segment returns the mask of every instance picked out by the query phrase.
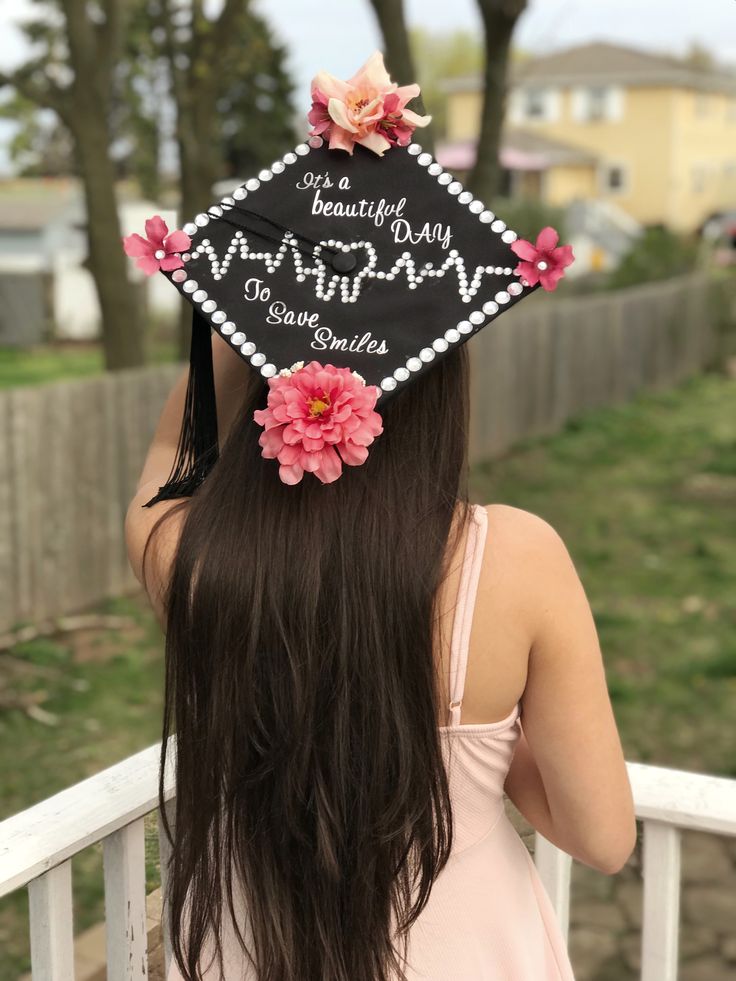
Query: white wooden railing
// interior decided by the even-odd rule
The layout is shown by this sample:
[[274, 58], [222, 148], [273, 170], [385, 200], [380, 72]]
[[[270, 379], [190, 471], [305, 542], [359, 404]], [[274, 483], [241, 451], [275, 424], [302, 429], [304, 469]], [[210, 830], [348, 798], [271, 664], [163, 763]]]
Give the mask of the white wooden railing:
[[[28, 886], [33, 981], [74, 981], [71, 857], [93, 843], [103, 842], [108, 981], [144, 981], [148, 977], [147, 954], [144, 836], [144, 817], [158, 807], [158, 774], [160, 747], [156, 744], [0, 823], [0, 896]], [[628, 762], [637, 818], [643, 822], [643, 878], [644, 884], [641, 981], [677, 981], [681, 828], [736, 836], [736, 780]], [[568, 933], [571, 857], [537, 834], [534, 858], [566, 937]], [[173, 767], [167, 765], [166, 814], [171, 815], [174, 794]], [[165, 833], [159, 834], [163, 891], [169, 850]], [[168, 971], [171, 956], [167, 933], [164, 927], [165, 966]]]

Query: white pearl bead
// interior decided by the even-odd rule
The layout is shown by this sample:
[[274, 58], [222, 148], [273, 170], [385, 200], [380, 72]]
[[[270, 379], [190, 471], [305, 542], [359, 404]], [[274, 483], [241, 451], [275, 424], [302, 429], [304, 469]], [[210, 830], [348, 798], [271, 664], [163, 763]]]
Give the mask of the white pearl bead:
[[276, 374], [277, 368], [271, 363], [267, 363], [262, 366], [260, 370], [261, 374], [265, 377], [271, 377]]
[[408, 153], [415, 156], [419, 155], [422, 151], [422, 146], [416, 143], [411, 143], [408, 148]]
[[256, 178], [252, 178], [247, 181], [246, 182], [245, 186], [248, 191], [254, 191], [258, 189], [260, 185], [260, 181]]
[[297, 158], [296, 154], [293, 152], [288, 152], [283, 156], [283, 161], [286, 165], [290, 165], [296, 162]]
[[507, 291], [513, 296], [517, 296], [521, 294], [523, 290], [523, 286], [519, 283], [512, 283], [507, 287]]
[[155, 251], [154, 256], [156, 259], [161, 260], [166, 257], [166, 252], [162, 249]]
[[257, 352], [251, 356], [250, 361], [253, 366], [258, 367], [264, 364], [266, 360], [266, 355], [260, 352]]
[[428, 166], [432, 162], [432, 158], [431, 154], [425, 152], [421, 154], [417, 157], [417, 163], [422, 166]]
[[491, 227], [492, 231], [499, 233], [504, 231], [506, 228], [506, 224], [501, 219], [497, 219], [492, 223]]
[[435, 351], [429, 347], [424, 347], [419, 353], [420, 359], [424, 362], [430, 362], [435, 356]]
[[300, 143], [295, 149], [295, 153], [300, 156], [306, 156], [309, 152], [309, 146], [305, 143]]
[[221, 217], [222, 213], [222, 209], [216, 205], [212, 205], [209, 210], [211, 216]]
[[505, 304], [509, 302], [510, 298], [510, 294], [505, 291], [499, 291], [495, 296], [496, 301], [500, 304]]
[[285, 168], [285, 164], [281, 161], [277, 161], [272, 164], [271, 169], [274, 174], [280, 174], [284, 172]]
[[242, 332], [238, 331], [238, 332], [233, 333], [230, 339], [232, 344], [235, 346], [242, 346], [246, 339], [246, 335]]
[[240, 350], [243, 355], [248, 356], [254, 353], [256, 349], [255, 343], [251, 341], [247, 341], [240, 346]]
[[458, 195], [458, 201], [462, 204], [468, 204], [472, 201], [473, 197], [471, 192], [467, 191], [464, 191]]
[[484, 313], [491, 316], [497, 313], [499, 308], [497, 303], [494, 301], [488, 301], [484, 303], [482, 308]]
[[405, 367], [399, 367], [393, 372], [394, 378], [398, 381], [405, 381], [409, 378], [410, 374], [409, 370]]
[[418, 371], [422, 366], [422, 361], [417, 357], [411, 357], [406, 361], [406, 366], [411, 372]]
[[178, 269], [173, 272], [172, 277], [172, 281], [179, 283], [183, 282], [186, 278], [187, 275], [185, 269]]
[[483, 223], [491, 223], [494, 218], [494, 212], [486, 210], [482, 212], [479, 216], [479, 221]]
[[467, 334], [472, 332], [473, 326], [468, 320], [459, 322], [457, 326], [457, 330], [462, 334]]
[[453, 181], [448, 185], [447, 189], [449, 193], [455, 195], [459, 195], [462, 190], [462, 184], [458, 181]]
[[468, 207], [471, 213], [478, 214], [484, 210], [484, 206], [482, 202], [476, 199], [471, 202]]
[[446, 172], [439, 175], [438, 179], [438, 183], [442, 185], [449, 185], [452, 181], [452, 175]]
[[217, 309], [217, 305], [216, 301], [212, 299], [208, 299], [202, 303], [202, 311], [205, 313], [211, 313]]
[[508, 228], [502, 235], [502, 239], [505, 243], [509, 244], [515, 241], [518, 237], [516, 232]]
[[227, 321], [223, 323], [220, 329], [220, 332], [225, 335], [230, 335], [235, 332], [236, 326], [232, 321]]
[[212, 315], [211, 319], [213, 323], [217, 324], [221, 324], [225, 322], [227, 316], [225, 312], [221, 310], [216, 310]]
[[272, 172], [268, 169], [264, 169], [259, 172], [258, 177], [260, 181], [265, 182], [271, 180], [273, 176]]
[[428, 167], [428, 173], [433, 176], [437, 176], [442, 173], [442, 167], [439, 163], [435, 162]]
[[201, 303], [206, 300], [208, 295], [206, 291], [201, 289], [198, 289], [193, 293], [192, 298], [194, 302]]
[[247, 195], [247, 191], [242, 187], [237, 187], [233, 192], [233, 196], [236, 200], [240, 200], [244, 199]]
[[308, 142], [310, 147], [316, 149], [320, 148], [323, 144], [323, 140], [321, 136], [315, 135], [310, 138]]
[[195, 223], [189, 222], [183, 226], [183, 230], [187, 235], [191, 236], [197, 233], [199, 227]]
[[444, 336], [447, 341], [451, 343], [456, 343], [460, 339], [460, 335], [459, 331], [455, 328], [450, 328], [445, 332]]
[[536, 263], [537, 267], [540, 271], [544, 271], [548, 268], [548, 264], [546, 261], [542, 260]]
[[443, 352], [447, 350], [449, 346], [447, 340], [443, 337], [441, 337], [436, 339], [432, 342], [432, 346], [436, 352]]
[[484, 314], [480, 311], [474, 311], [470, 313], [468, 318], [471, 323], [475, 325], [479, 325], [484, 323], [485, 319]]
[[207, 225], [209, 221], [209, 216], [203, 213], [201, 213], [196, 216], [194, 220], [196, 225], [200, 227], [203, 227]]
[[193, 280], [187, 280], [184, 284], [182, 288], [184, 292], [189, 293], [193, 293], [198, 287], [198, 283]]
[[390, 391], [396, 388], [397, 383], [395, 378], [391, 377], [387, 377], [381, 380], [380, 387], [385, 391]]

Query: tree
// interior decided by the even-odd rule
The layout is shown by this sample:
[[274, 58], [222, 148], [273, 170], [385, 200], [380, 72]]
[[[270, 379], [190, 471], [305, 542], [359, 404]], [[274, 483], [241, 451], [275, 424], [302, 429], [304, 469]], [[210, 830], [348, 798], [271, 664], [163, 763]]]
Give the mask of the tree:
[[498, 193], [500, 172], [499, 157], [501, 131], [505, 112], [506, 84], [512, 35], [517, 22], [527, 5], [527, 0], [477, 0], [483, 24], [485, 48], [484, 91], [480, 129], [475, 166], [469, 180], [469, 189], [482, 200], [491, 200]]
[[[369, 0], [377, 18], [384, 42], [385, 63], [392, 79], [402, 85], [411, 84], [417, 81], [417, 74], [415, 68], [402, 0]], [[421, 142], [423, 147], [433, 153], [434, 142], [433, 129], [431, 124], [422, 130]], [[413, 110], [421, 114], [427, 113], [421, 95], [410, 105]]]
[[477, 33], [465, 30], [457, 30], [450, 33], [432, 33], [422, 28], [414, 28], [409, 33], [425, 104], [432, 113], [434, 134], [438, 139], [447, 137], [446, 98], [442, 88], [442, 81], [481, 73], [483, 66], [483, 44]]
[[95, 283], [102, 317], [102, 332], [106, 367], [113, 369], [142, 364], [143, 358], [143, 339], [135, 296], [127, 280], [127, 261], [119, 245], [121, 234], [115, 192], [115, 167], [110, 151], [109, 119], [111, 114], [114, 71], [121, 49], [129, 6], [128, 0], [35, 0], [39, 15], [22, 26], [37, 53], [14, 72], [0, 76], [0, 85], [11, 85], [22, 97], [40, 107], [53, 110], [71, 134], [77, 167], [82, 181], [87, 217], [89, 267]]
[[[294, 137], [291, 128], [290, 86], [284, 68], [285, 53], [275, 45], [265, 22], [250, 10], [249, 0], [225, 0], [217, 16], [208, 16], [202, 0], [151, 0], [149, 10], [158, 17], [158, 28], [168, 63], [175, 106], [175, 137], [179, 155], [182, 220], [204, 210], [211, 204], [212, 186], [223, 175], [224, 159], [230, 162], [231, 174], [252, 162], [267, 163], [282, 151], [285, 139]], [[187, 346], [189, 309], [182, 305], [180, 343], [183, 355]]]

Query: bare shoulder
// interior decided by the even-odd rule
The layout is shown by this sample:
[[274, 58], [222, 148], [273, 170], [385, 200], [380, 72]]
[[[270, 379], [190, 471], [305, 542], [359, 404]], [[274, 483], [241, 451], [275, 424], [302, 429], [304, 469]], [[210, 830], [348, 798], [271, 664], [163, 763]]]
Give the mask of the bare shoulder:
[[488, 532], [486, 558], [487, 562], [496, 563], [501, 559], [508, 564], [507, 569], [517, 569], [533, 579], [543, 578], [563, 565], [569, 565], [571, 561], [568, 550], [561, 536], [551, 524], [536, 514], [519, 508], [503, 504], [490, 504], [485, 506], [488, 519]]

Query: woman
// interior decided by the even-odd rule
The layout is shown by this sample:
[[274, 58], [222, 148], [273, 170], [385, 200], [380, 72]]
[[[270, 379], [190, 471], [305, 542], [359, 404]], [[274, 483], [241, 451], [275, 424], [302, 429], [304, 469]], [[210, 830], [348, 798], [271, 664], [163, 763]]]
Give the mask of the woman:
[[591, 612], [571, 559], [557, 533], [538, 516], [502, 504], [470, 505], [466, 491], [469, 384], [466, 346], [458, 346], [382, 411], [384, 430], [365, 462], [331, 484], [309, 479], [288, 487], [262, 459], [252, 413], [265, 405], [266, 382], [217, 338], [212, 342], [221, 458], [193, 497], [142, 507], [170, 473], [181, 425], [186, 377], [177, 382], [163, 412], [125, 522], [130, 559], [166, 632], [165, 740], [176, 724], [176, 824], [169, 893], [175, 954], [169, 977], [312, 981], [542, 981], [573, 978], [560, 930], [528, 852], [504, 813], [504, 790], [534, 828], [578, 860], [608, 875], [619, 871], [633, 849], [636, 833], [631, 794]]

